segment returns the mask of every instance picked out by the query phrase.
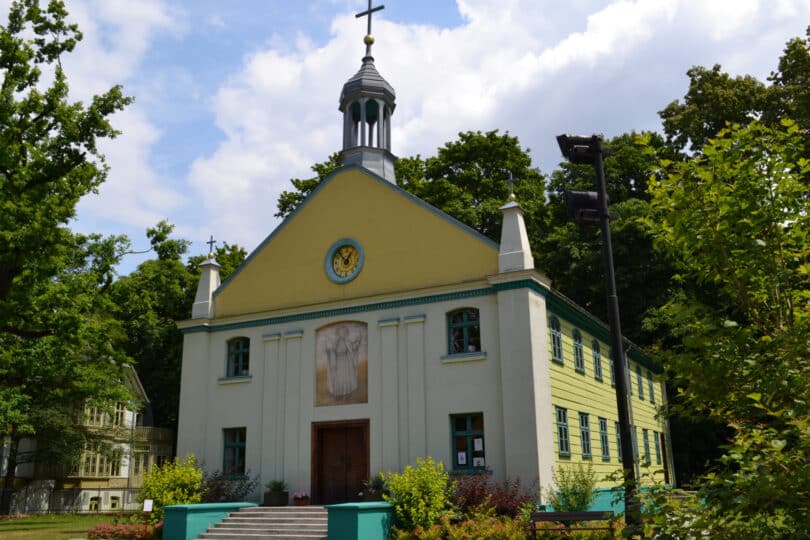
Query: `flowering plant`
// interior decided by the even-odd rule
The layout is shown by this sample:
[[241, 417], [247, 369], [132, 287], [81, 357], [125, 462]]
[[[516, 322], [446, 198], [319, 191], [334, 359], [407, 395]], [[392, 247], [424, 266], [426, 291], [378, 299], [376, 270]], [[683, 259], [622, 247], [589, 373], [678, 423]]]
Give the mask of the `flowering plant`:
[[303, 491], [301, 491], [293, 493], [293, 499], [305, 499], [309, 498], [309, 496], [307, 492]]

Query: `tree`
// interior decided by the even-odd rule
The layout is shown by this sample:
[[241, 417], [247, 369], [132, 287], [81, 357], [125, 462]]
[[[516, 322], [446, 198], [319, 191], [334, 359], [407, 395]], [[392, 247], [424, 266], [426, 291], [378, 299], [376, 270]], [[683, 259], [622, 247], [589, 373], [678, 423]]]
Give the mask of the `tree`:
[[[666, 300], [673, 268], [666, 257], [653, 249], [653, 239], [643, 221], [650, 213], [647, 179], [658, 167], [656, 159], [640, 141], [661, 152], [666, 152], [663, 137], [654, 133], [628, 133], [604, 141], [611, 153], [604, 161], [606, 185], [612, 209], [620, 215], [620, 219], [611, 223], [615, 267], [623, 333], [643, 345], [652, 341], [643, 331], [642, 323], [649, 310], [660, 306]], [[595, 172], [592, 165], [577, 165], [565, 162], [551, 175], [549, 189], [549, 220], [545, 233], [532, 239], [537, 265], [551, 277], [553, 285], [596, 316], [604, 320], [607, 312], [604, 279], [596, 278], [603, 270], [602, 240], [599, 228], [582, 228], [571, 222], [565, 212], [564, 191], [568, 189], [591, 191], [595, 190]]]
[[518, 138], [495, 131], [483, 133], [479, 131], [459, 133], [458, 140], [449, 142], [439, 148], [436, 156], [424, 160], [419, 156], [399, 160], [397, 164], [397, 182], [399, 186], [497, 242], [500, 238], [502, 215], [499, 209], [506, 202], [509, 192], [509, 187], [506, 181], [511, 173], [515, 181], [514, 191], [527, 216], [526, 221], [530, 237], [538, 232], [545, 220], [545, 179], [538, 169], [533, 168], [529, 151], [521, 147]]
[[[59, 61], [62, 54], [71, 52], [82, 37], [75, 24], [69, 24], [63, 2], [53, 0], [43, 9], [36, 0], [19, 0], [10, 5], [7, 25], [0, 27], [0, 148], [0, 205], [0, 369], [2, 373], [0, 431], [10, 439], [8, 465], [0, 512], [9, 512], [11, 484], [15, 474], [19, 441], [24, 437], [36, 437], [47, 429], [63, 434], [75, 420], [73, 414], [88, 398], [106, 406], [127, 396], [118, 382], [124, 357], [116, 351], [120, 333], [111, 317], [105, 294], [113, 278], [113, 266], [125, 249], [125, 239], [76, 236], [66, 226], [80, 197], [96, 189], [106, 177], [107, 169], [96, 142], [117, 135], [107, 118], [130, 102], [118, 86], [92, 99], [90, 106], [69, 102], [67, 79]], [[51, 81], [41, 79], [43, 69], [54, 74]]]
[[810, 447], [808, 406], [810, 359], [810, 226], [804, 178], [810, 170], [810, 162], [804, 156], [803, 131], [789, 119], [774, 127], [758, 122], [727, 128], [704, 146], [701, 153], [686, 161], [661, 160], [662, 173], [651, 183], [652, 204], [657, 216], [648, 222], [662, 246], [679, 257], [679, 292], [659, 310], [656, 321], [665, 325], [678, 344], [662, 349], [684, 402], [677, 414], [704, 414], [727, 425], [734, 435], [714, 470], [705, 478], [701, 492], [707, 504], [691, 526], [697, 530], [708, 530], [719, 537], [808, 537], [810, 525], [804, 501], [810, 498]]
[[[127, 337], [123, 350], [136, 362], [141, 381], [150, 400], [156, 425], [176, 430], [179, 399], [183, 336], [176, 326], [176, 321], [189, 318], [200, 274], [199, 265], [208, 257], [192, 256], [185, 265], [182, 260], [190, 243], [186, 240], [171, 238], [174, 226], [164, 220], [146, 232], [157, 258], [143, 262], [131, 274], [122, 277], [113, 284], [111, 293], [117, 307], [116, 316], [123, 326]], [[239, 246], [225, 243], [223, 247], [217, 247], [215, 251], [216, 260], [222, 266], [221, 275], [225, 279], [246, 258], [246, 251]]]
[[694, 151], [698, 150], [729, 123], [745, 124], [760, 116], [767, 106], [768, 90], [764, 84], [751, 76], [732, 77], [726, 73], [722, 72], [720, 64], [716, 64], [710, 69], [697, 65], [686, 72], [691, 81], [683, 102], [676, 100], [671, 103], [659, 113], [668, 142], [677, 150], [684, 150], [687, 146]]

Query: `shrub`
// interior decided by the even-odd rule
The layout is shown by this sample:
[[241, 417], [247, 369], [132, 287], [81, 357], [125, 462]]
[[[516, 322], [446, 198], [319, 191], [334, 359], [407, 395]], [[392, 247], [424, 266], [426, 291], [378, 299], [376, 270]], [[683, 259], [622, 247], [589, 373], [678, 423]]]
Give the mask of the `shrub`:
[[589, 462], [585, 468], [580, 462], [572, 466], [560, 466], [554, 476], [556, 483], [556, 490], [549, 489], [547, 497], [549, 502], [556, 511], [587, 511], [595, 496], [596, 477]]
[[453, 483], [449, 481], [449, 476], [442, 463], [436, 463], [429, 457], [424, 459], [418, 458], [416, 468], [408, 465], [402, 473], [386, 473], [382, 475], [391, 495], [384, 495], [384, 499], [392, 503], [397, 523], [400, 528], [406, 531], [411, 531], [418, 527], [429, 527], [437, 522], [449, 512], [450, 496], [454, 489]]
[[525, 491], [521, 485], [521, 481], [519, 477], [511, 479], [508, 476], [506, 480], [495, 482], [491, 493], [490, 502], [498, 515], [513, 518], [517, 517], [520, 509], [524, 504], [534, 502], [534, 497]]
[[86, 536], [90, 540], [149, 540], [152, 536], [152, 528], [145, 524], [117, 524], [117, 525], [102, 523], [94, 526], [89, 529]]
[[238, 502], [246, 500], [254, 491], [260, 482], [258, 476], [250, 478], [249, 473], [237, 476], [227, 475], [218, 470], [210, 473], [206, 472], [203, 475], [202, 489], [204, 494], [201, 502]]
[[471, 474], [464, 474], [456, 477], [456, 488], [451, 499], [455, 507], [467, 516], [483, 506], [490, 504], [490, 490], [489, 473], [482, 471], [478, 471]]
[[476, 514], [460, 522], [454, 523], [446, 515], [440, 522], [429, 527], [418, 526], [412, 531], [404, 531], [395, 529], [391, 538], [395, 540], [463, 540], [476, 539], [499, 540], [526, 540], [527, 532], [520, 523], [506, 518], [489, 515]]
[[161, 466], [153, 468], [144, 478], [143, 485], [138, 495], [138, 501], [142, 502], [146, 499], [153, 499], [153, 511], [150, 517], [150, 522], [155, 523], [163, 519], [163, 507], [168, 505], [197, 503], [201, 502], [203, 495], [203, 472], [197, 468], [194, 456], [190, 455], [180, 461], [176, 458], [172, 461], [168, 461]]

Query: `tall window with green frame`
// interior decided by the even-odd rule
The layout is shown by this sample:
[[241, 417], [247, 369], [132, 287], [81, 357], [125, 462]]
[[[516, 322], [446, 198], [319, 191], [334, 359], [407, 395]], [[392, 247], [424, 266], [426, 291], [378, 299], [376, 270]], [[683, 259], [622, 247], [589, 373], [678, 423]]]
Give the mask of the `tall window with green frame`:
[[460, 471], [484, 470], [486, 466], [484, 436], [484, 415], [480, 413], [454, 414], [450, 416], [452, 439], [453, 461], [453, 470]]
[[656, 400], [655, 399], [655, 392], [654, 385], [653, 376], [652, 372], [648, 370], [647, 375], [648, 389], [649, 399], [651, 403], [655, 404]]
[[581, 333], [578, 329], [574, 329], [572, 333], [573, 340], [574, 362], [575, 370], [581, 373], [585, 373], [585, 369], [584, 356]]
[[656, 460], [656, 464], [661, 465], [662, 463], [662, 456], [660, 438], [660, 433], [653, 431], [653, 435], [655, 450]]
[[570, 445], [568, 424], [567, 415], [567, 408], [555, 407], [556, 412], [558, 443], [558, 452], [560, 456], [570, 456]]
[[602, 372], [602, 366], [601, 351], [600, 344], [598, 340], [594, 339], [592, 342], [592, 352], [594, 372], [594, 378], [597, 380], [602, 381], [603, 377]]
[[642, 370], [641, 366], [637, 365], [636, 368], [637, 382], [638, 392], [638, 396], [640, 400], [644, 400], [644, 382], [643, 377]]
[[552, 361], [562, 364], [564, 363], [561, 326], [559, 320], [556, 316], [552, 316], [549, 321], [551, 342], [551, 351]]
[[622, 449], [621, 435], [621, 431], [619, 422], [614, 422], [615, 426], [615, 430], [617, 449], [617, 455], [620, 462], [623, 458]]
[[243, 337], [237, 337], [228, 341], [227, 346], [227, 356], [226, 377], [249, 376], [250, 342], [249, 338]]
[[642, 434], [644, 449], [644, 455], [643, 457], [645, 464], [650, 465], [651, 463], [651, 458], [649, 437], [649, 433], [648, 429], [644, 428], [642, 430]]
[[245, 427], [229, 428], [223, 429], [224, 446], [223, 459], [223, 473], [227, 475], [243, 475], [245, 472], [246, 431]]
[[589, 420], [589, 414], [580, 412], [579, 415], [580, 433], [580, 437], [582, 457], [589, 460], [592, 456], [590, 429]]
[[606, 418], [598, 417], [599, 428], [602, 458], [603, 461], [609, 461], [610, 459], [609, 443], [608, 426], [608, 422]]
[[480, 321], [479, 310], [474, 308], [464, 308], [452, 311], [447, 314], [448, 354], [457, 354], [481, 352], [480, 327]]

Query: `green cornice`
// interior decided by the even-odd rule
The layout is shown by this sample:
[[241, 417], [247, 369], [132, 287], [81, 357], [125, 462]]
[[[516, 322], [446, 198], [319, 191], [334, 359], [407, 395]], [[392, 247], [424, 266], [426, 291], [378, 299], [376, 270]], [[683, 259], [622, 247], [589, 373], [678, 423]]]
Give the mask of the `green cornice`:
[[[494, 284], [490, 287], [381, 302], [288, 315], [215, 325], [201, 325], [182, 329], [183, 334], [197, 333], [201, 332], [206, 333], [267, 326], [331, 317], [347, 316], [358, 313], [377, 311], [492, 295], [502, 291], [528, 289], [545, 298], [548, 311], [556, 315], [604, 342], [610, 344], [610, 328], [578, 306], [574, 302], [555, 290], [546, 288], [536, 281], [528, 279], [514, 281]], [[661, 366], [630, 341], [625, 338], [624, 343], [626, 356], [656, 373], [663, 373]]]
[[229, 323], [218, 325], [201, 325], [182, 329], [182, 333], [213, 332], [265, 326], [330, 317], [344, 316], [359, 313], [435, 303], [459, 299], [477, 297], [489, 295], [495, 292], [492, 288], [482, 288], [450, 293], [446, 293], [405, 299], [367, 304], [284, 316], [266, 318], [249, 321]]

